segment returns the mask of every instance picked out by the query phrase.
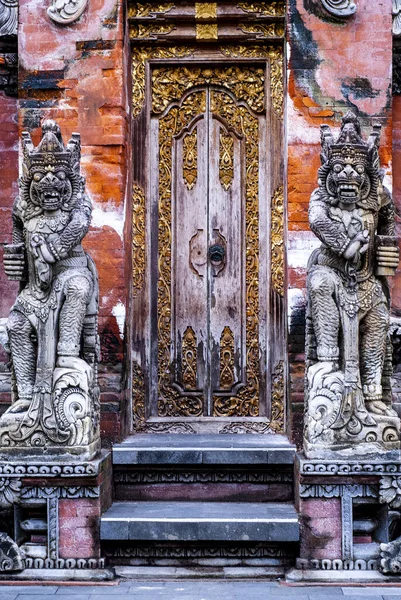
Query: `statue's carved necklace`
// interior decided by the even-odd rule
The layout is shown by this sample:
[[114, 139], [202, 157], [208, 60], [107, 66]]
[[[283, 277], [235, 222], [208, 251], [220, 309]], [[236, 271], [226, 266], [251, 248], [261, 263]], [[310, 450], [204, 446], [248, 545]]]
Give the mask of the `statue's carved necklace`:
[[66, 212], [63, 211], [57, 215], [53, 216], [45, 215], [41, 215], [38, 222], [38, 228], [42, 230], [46, 228], [53, 232], [57, 232], [67, 224], [69, 216]]

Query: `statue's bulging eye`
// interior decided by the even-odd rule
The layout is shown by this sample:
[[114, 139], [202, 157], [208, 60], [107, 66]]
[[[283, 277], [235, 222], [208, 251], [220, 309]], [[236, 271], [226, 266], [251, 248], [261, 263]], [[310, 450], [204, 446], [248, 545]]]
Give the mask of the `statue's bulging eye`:
[[338, 163], [334, 165], [333, 169], [335, 173], [340, 173], [343, 168], [344, 167], [340, 164]]
[[57, 178], [63, 181], [66, 179], [66, 174], [62, 171], [60, 171], [56, 173]]
[[33, 177], [34, 181], [38, 182], [42, 179], [43, 175], [42, 173], [38, 172], [33, 175]]
[[362, 174], [366, 171], [365, 170], [364, 166], [360, 164], [355, 167], [355, 171], [356, 170], [358, 174]]

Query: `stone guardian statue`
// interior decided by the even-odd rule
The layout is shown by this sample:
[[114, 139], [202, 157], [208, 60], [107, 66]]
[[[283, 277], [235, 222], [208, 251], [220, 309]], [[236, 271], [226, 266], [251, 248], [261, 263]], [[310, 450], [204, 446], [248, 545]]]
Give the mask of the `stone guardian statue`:
[[20, 193], [13, 205], [13, 242], [4, 248], [4, 266], [8, 278], [21, 281], [20, 292], [11, 311], [7, 325], [14, 381], [14, 402], [0, 419], [0, 455], [17, 447], [29, 453], [79, 454], [92, 458], [99, 449], [99, 391], [97, 383], [97, 365], [99, 357], [99, 342], [97, 333], [98, 289], [97, 271], [91, 258], [83, 249], [81, 243], [89, 228], [91, 217], [91, 203], [84, 191], [84, 180], [80, 173], [80, 136], [75, 133], [65, 147], [59, 127], [53, 120], [45, 120], [42, 126], [42, 138], [36, 149], [28, 133], [22, 133], [23, 159], [23, 173], [19, 183]]
[[349, 456], [381, 452], [397, 453], [400, 446], [399, 439], [400, 421], [392, 406], [390, 376], [392, 372], [392, 349], [389, 337], [390, 299], [386, 276], [394, 274], [399, 262], [399, 255], [394, 222], [394, 206], [389, 191], [384, 187], [378, 152], [380, 126], [375, 126], [367, 142], [362, 138], [360, 124], [354, 112], [349, 112], [343, 117], [339, 137], [335, 140], [327, 124], [321, 127], [321, 164], [317, 189], [311, 195], [309, 211], [310, 227], [321, 242], [321, 246], [311, 254], [308, 264], [306, 334], [306, 410], [304, 446], [308, 457], [329, 457], [331, 451]]

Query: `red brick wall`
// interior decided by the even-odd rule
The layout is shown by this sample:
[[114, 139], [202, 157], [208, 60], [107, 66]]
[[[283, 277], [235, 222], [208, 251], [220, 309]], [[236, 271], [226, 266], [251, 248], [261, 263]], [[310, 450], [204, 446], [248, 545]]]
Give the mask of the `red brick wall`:
[[[358, 0], [356, 15], [338, 22], [321, 12], [321, 3], [314, 0], [289, 0], [288, 38], [289, 42], [287, 115], [288, 147], [288, 226], [287, 254], [288, 260], [288, 308], [291, 436], [301, 446], [302, 440], [304, 368], [304, 328], [306, 263], [311, 251], [319, 243], [308, 227], [308, 205], [311, 192], [317, 187], [317, 170], [320, 164], [320, 125], [326, 123], [335, 128], [339, 127], [342, 115], [349, 109], [359, 111], [365, 135], [369, 132], [373, 117], [383, 125], [380, 153], [382, 164], [386, 171], [385, 184], [391, 187], [392, 126], [391, 121], [391, 67], [392, 59], [391, 0], [376, 2], [369, 0]], [[401, 296], [397, 293], [392, 301], [395, 307], [401, 302]], [[401, 278], [396, 278], [395, 287], [401, 286]]]

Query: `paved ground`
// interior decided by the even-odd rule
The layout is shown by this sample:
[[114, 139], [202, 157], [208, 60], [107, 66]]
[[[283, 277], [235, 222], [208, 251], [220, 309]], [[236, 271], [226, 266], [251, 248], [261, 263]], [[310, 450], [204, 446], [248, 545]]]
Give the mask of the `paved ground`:
[[163, 582], [145, 582], [125, 581], [117, 585], [88, 586], [76, 585], [55, 586], [33, 585], [29, 586], [17, 585], [0, 585], [0, 600], [49, 600], [53, 598], [57, 600], [129, 600], [260, 600], [338, 600], [401, 600], [401, 581], [399, 587], [341, 587], [303, 586], [291, 587], [270, 582], [220, 581], [197, 580], [197, 581]]

